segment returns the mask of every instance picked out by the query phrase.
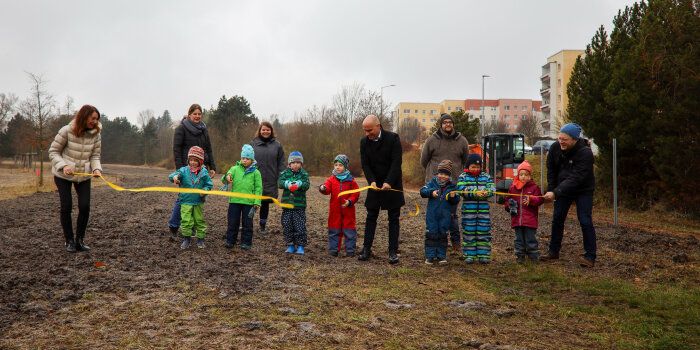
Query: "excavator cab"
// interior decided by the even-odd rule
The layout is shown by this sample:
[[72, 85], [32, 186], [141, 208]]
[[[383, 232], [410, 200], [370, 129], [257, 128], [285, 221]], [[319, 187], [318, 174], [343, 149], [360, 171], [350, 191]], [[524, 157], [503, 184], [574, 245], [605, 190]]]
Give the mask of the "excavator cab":
[[[507, 192], [513, 181], [517, 176], [517, 168], [525, 159], [525, 135], [518, 133], [493, 133], [483, 137], [481, 147], [481, 154], [484, 160], [484, 170], [491, 175], [494, 181], [497, 192]], [[496, 203], [503, 204], [506, 196], [496, 195]]]

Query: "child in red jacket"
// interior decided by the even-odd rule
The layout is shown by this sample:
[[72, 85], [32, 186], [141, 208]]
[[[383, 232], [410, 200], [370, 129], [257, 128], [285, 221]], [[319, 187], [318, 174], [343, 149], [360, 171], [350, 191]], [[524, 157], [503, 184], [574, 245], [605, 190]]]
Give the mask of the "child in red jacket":
[[348, 157], [344, 154], [340, 154], [333, 160], [334, 170], [331, 176], [327, 179], [323, 185], [319, 186], [319, 191], [325, 195], [330, 195], [330, 201], [328, 223], [329, 249], [331, 256], [338, 256], [342, 243], [342, 236], [345, 235], [346, 245], [346, 256], [352, 257], [355, 253], [357, 233], [355, 225], [355, 205], [359, 198], [359, 192], [338, 197], [339, 192], [360, 188], [347, 168], [349, 161]]
[[518, 263], [524, 263], [525, 259], [526, 254], [533, 263], [537, 263], [540, 253], [538, 249], [538, 242], [536, 237], [536, 233], [538, 225], [538, 207], [544, 203], [544, 198], [538, 197], [542, 195], [540, 189], [531, 178], [531, 166], [526, 160], [518, 166], [517, 171], [518, 175], [509, 189], [509, 193], [518, 194], [506, 196], [505, 210], [511, 213], [511, 226], [515, 231], [514, 250]]

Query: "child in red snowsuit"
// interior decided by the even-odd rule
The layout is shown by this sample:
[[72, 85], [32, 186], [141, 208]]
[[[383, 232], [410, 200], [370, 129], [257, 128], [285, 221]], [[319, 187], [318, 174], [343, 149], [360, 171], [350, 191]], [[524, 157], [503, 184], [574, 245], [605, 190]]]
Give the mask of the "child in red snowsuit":
[[355, 205], [359, 198], [359, 192], [342, 196], [338, 199], [338, 193], [360, 188], [347, 168], [349, 161], [348, 157], [344, 154], [340, 154], [333, 160], [334, 170], [331, 176], [327, 179], [323, 185], [319, 186], [319, 191], [325, 195], [330, 195], [330, 199], [328, 223], [329, 247], [330, 254], [337, 257], [342, 244], [342, 237], [345, 236], [346, 256], [352, 257], [355, 253], [357, 233], [355, 225]]
[[505, 210], [511, 213], [511, 226], [515, 231], [515, 247], [514, 251], [518, 263], [523, 263], [526, 254], [533, 263], [537, 263], [540, 254], [536, 234], [538, 223], [538, 207], [544, 203], [544, 198], [535, 196], [542, 196], [541, 190], [531, 178], [531, 166], [526, 160], [517, 167], [518, 176], [514, 181], [508, 192], [518, 196], [510, 195], [506, 197]]

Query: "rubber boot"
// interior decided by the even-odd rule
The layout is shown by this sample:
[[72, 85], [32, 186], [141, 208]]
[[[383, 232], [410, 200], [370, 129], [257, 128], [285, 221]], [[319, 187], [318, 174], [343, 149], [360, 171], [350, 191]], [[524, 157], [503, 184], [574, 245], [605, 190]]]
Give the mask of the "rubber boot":
[[297, 248], [293, 245], [289, 245], [285, 252], [286, 253], [291, 253], [289, 254], [295, 253], [296, 249]]
[[176, 241], [178, 238], [178, 227], [169, 227], [170, 231], [170, 240], [172, 241]]
[[304, 247], [302, 246], [298, 246], [296, 252], [296, 254], [300, 255], [304, 255], [305, 254], [304, 249]]

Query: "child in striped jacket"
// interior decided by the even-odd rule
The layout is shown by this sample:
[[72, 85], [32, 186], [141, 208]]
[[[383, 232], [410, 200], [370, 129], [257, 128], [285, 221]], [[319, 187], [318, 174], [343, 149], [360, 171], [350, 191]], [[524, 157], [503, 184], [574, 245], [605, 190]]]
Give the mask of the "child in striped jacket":
[[464, 199], [461, 209], [462, 218], [461, 222], [462, 234], [463, 257], [466, 263], [473, 264], [478, 258], [479, 263], [485, 264], [490, 263], [491, 253], [491, 227], [488, 197], [493, 196], [495, 191], [493, 180], [486, 172], [482, 171], [482, 157], [478, 154], [472, 153], [468, 156], [464, 171], [460, 176], [457, 183], [458, 191], [473, 192], [462, 194]]

